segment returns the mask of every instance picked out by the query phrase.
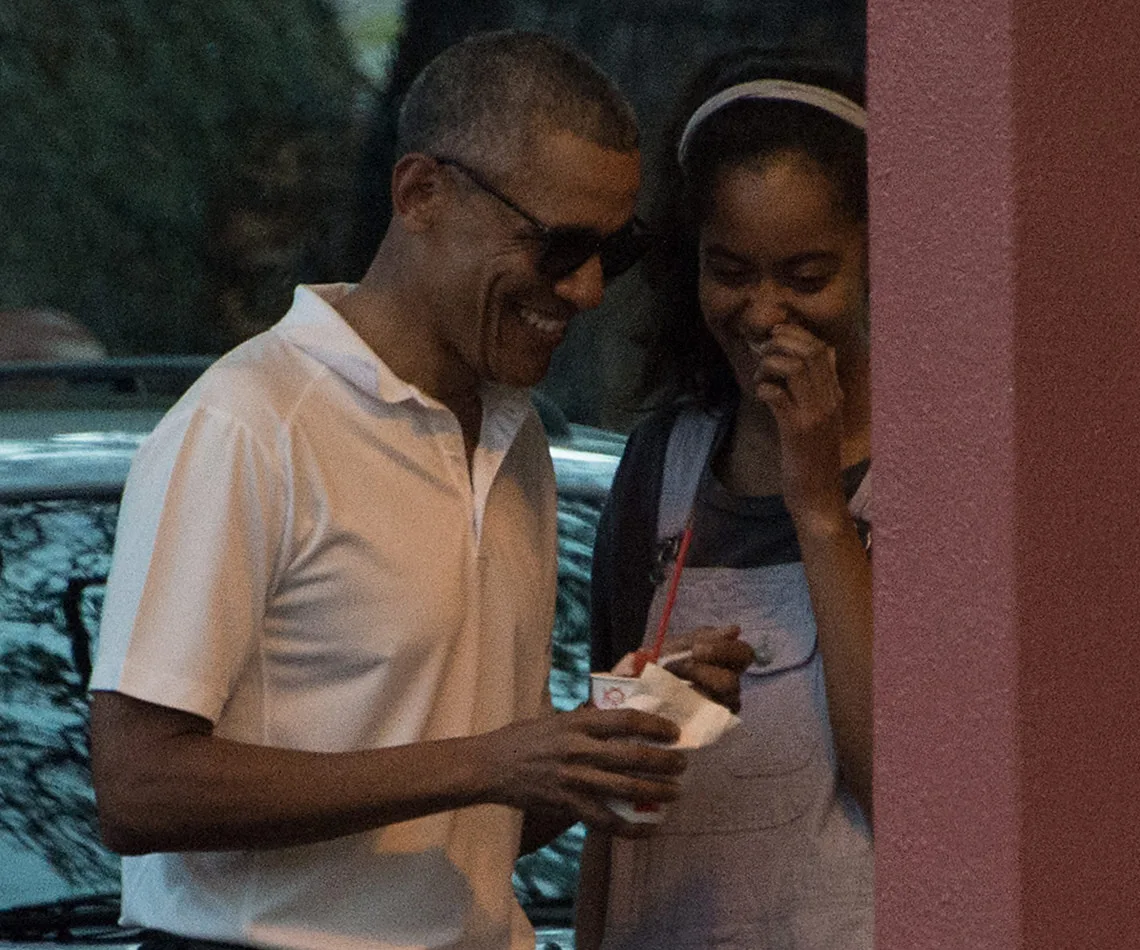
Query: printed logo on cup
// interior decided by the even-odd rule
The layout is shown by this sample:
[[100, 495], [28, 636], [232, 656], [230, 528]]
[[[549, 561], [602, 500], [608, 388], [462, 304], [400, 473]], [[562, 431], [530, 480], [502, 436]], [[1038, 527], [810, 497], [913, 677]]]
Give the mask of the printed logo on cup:
[[606, 688], [602, 695], [602, 708], [607, 708], [620, 707], [626, 700], [626, 694], [621, 686], [613, 685]]

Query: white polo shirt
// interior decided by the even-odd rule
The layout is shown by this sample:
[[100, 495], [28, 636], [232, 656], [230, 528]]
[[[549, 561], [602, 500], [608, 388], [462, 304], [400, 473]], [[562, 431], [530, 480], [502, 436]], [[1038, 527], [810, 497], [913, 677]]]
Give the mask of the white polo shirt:
[[[207, 717], [220, 737], [274, 747], [331, 752], [374, 748], [481, 733], [544, 712], [556, 583], [556, 503], [554, 477], [544, 433], [525, 391], [486, 386], [482, 430], [470, 474], [458, 421], [446, 408], [395, 376], [329, 305], [350, 287], [299, 288], [284, 320], [220, 359], [167, 415], [137, 453], [124, 494], [92, 686]], [[534, 935], [513, 895], [510, 880], [522, 818], [512, 809], [488, 805], [454, 811], [314, 845], [250, 852], [154, 854], [123, 859], [124, 922], [215, 940], [311, 950], [534, 948]]]

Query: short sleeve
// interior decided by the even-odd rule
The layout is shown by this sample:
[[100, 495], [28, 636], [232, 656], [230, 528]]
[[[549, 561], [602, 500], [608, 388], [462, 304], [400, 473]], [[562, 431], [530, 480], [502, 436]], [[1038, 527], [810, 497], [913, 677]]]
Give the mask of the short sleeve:
[[285, 482], [273, 453], [245, 427], [216, 408], [201, 406], [182, 415], [167, 416], [138, 451], [125, 487], [103, 610], [97, 658], [90, 689], [113, 690], [147, 701], [200, 715], [216, 723], [242, 667], [256, 659], [268, 593], [273, 582], [285, 516]]

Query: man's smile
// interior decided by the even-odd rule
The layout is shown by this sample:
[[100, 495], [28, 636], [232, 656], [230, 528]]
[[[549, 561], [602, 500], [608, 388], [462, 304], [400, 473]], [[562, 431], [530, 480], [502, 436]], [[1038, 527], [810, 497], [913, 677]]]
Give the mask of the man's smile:
[[562, 317], [553, 316], [549, 313], [531, 308], [521, 307], [519, 312], [524, 322], [529, 326], [556, 343], [564, 337], [569, 320]]

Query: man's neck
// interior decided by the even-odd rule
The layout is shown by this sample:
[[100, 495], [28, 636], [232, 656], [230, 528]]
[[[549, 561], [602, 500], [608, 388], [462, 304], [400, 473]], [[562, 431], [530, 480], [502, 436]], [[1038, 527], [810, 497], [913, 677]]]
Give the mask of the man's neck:
[[444, 405], [455, 415], [462, 429], [469, 459], [479, 438], [482, 419], [481, 381], [473, 371], [458, 372], [452, 362], [446, 360], [423, 328], [431, 323], [418, 310], [423, 301], [403, 292], [397, 277], [386, 283], [375, 264], [364, 280], [336, 303], [336, 309], [350, 326], [395, 375]]

